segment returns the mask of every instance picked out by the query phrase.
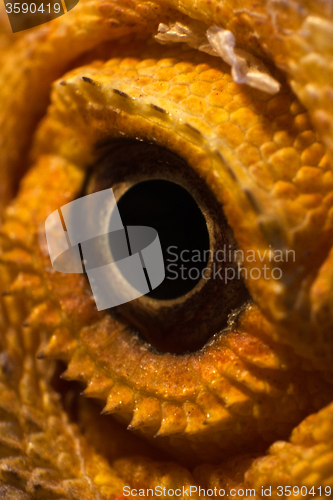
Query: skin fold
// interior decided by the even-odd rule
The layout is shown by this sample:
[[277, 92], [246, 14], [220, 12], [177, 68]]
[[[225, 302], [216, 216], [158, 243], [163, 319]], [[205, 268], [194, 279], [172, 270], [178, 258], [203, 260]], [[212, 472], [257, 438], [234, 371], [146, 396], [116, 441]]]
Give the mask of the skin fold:
[[[263, 489], [271, 488], [271, 498], [281, 498], [279, 487], [306, 487], [304, 498], [320, 498], [319, 487], [333, 486], [333, 285], [333, 138], [333, 5], [332, 1], [206, 0], [190, 1], [81, 0], [73, 10], [45, 25], [13, 35], [1, 3], [0, 28], [0, 191], [1, 213], [0, 242], [0, 393], [0, 499], [123, 499], [123, 487], [181, 489], [180, 498], [185, 498], [191, 486], [235, 490], [235, 497], [264, 498]], [[83, 275], [56, 273], [51, 266], [44, 231], [45, 220], [53, 211], [79, 197], [109, 141], [126, 138], [150, 142], [179, 155], [208, 187], [224, 213], [241, 251], [255, 250], [266, 257], [244, 262], [245, 283], [251, 297], [225, 331], [216, 333], [199, 351], [177, 355], [154, 350], [137, 332], [135, 325], [120, 314], [97, 311], [88, 282]], [[233, 81], [229, 65], [184, 43], [159, 44], [154, 37], [160, 23], [192, 25], [193, 19], [206, 29], [216, 26], [232, 31], [238, 45], [263, 61], [282, 88], [275, 96]], [[264, 265], [271, 271], [275, 266], [269, 256], [280, 251], [282, 279], [252, 278], [251, 271]], [[289, 250], [294, 250], [295, 259], [285, 259]]]

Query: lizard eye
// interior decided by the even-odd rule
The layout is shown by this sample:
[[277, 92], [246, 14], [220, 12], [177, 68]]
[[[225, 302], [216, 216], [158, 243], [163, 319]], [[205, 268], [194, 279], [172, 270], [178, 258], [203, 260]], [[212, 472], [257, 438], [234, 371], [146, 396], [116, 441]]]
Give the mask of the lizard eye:
[[[183, 159], [166, 149], [153, 144], [132, 140], [118, 140], [105, 145], [87, 185], [87, 194], [112, 187], [118, 205], [118, 209], [124, 226], [146, 226], [154, 228], [158, 232], [164, 260], [165, 277], [162, 283], [152, 290], [144, 296], [117, 307], [115, 311], [132, 323], [150, 344], [160, 351], [179, 353], [197, 350], [205, 344], [209, 337], [227, 327], [228, 316], [248, 299], [248, 294], [240, 274], [237, 270], [237, 263], [233, 257], [236, 249], [236, 241], [220, 206], [206, 184]], [[115, 237], [109, 237], [110, 252], [116, 255], [118, 243]]]
[[[62, 360], [68, 365], [63, 378], [85, 383], [84, 395], [101, 400], [104, 414], [114, 413], [132, 431], [139, 432], [186, 464], [220, 461], [240, 451], [262, 452], [276, 439], [285, 439], [301, 418], [330, 401], [331, 387], [298, 356], [321, 359], [327, 352], [312, 320], [308, 299], [310, 286], [331, 245], [330, 225], [332, 176], [328, 154], [308, 115], [276, 67], [271, 69], [282, 86], [277, 96], [233, 82], [230, 68], [219, 59], [189, 47], [167, 46], [126, 35], [122, 39], [93, 48], [74, 61], [77, 67], [53, 83], [49, 107], [34, 136], [29, 158], [34, 163], [6, 216], [2, 232], [6, 253], [2, 258], [10, 270], [8, 294], [23, 294], [25, 308], [21, 314], [28, 343], [36, 353], [40, 338], [40, 358]], [[60, 207], [111, 188], [114, 192], [124, 227], [143, 226], [157, 228], [166, 266], [171, 246], [178, 275], [182, 264], [195, 280], [169, 279], [146, 295], [110, 310], [98, 311], [86, 275], [55, 272], [51, 265], [44, 232], [46, 218]], [[226, 279], [225, 267], [238, 269], [234, 257], [220, 258], [224, 248], [250, 255], [244, 264], [246, 288], [241, 279]], [[8, 120], [9, 136], [13, 125], [29, 134], [33, 121]], [[19, 109], [41, 108], [36, 89], [32, 103], [25, 93]], [[15, 326], [21, 306], [7, 299]], [[197, 251], [208, 254], [199, 262], [182, 263]], [[106, 249], [111, 255], [118, 253], [110, 237]], [[83, 1], [88, 20], [97, 20]], [[14, 142], [6, 141], [11, 155], [15, 154]], [[112, 221], [105, 216], [104, 227], [109, 227]], [[60, 76], [66, 64], [54, 71]], [[283, 274], [273, 274], [277, 264]], [[42, 73], [53, 79], [52, 70]], [[14, 109], [11, 100], [7, 113]], [[43, 58], [46, 46], [41, 42]]]

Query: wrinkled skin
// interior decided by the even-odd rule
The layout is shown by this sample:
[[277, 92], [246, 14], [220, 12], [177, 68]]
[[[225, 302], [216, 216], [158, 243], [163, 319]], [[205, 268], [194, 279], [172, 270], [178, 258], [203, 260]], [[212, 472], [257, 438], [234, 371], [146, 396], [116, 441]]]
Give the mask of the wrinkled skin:
[[[278, 498], [278, 486], [305, 486], [309, 489], [333, 485], [332, 327], [333, 323], [333, 176], [331, 155], [333, 151], [333, 5], [331, 1], [274, 2], [261, 0], [154, 2], [82, 0], [69, 14], [33, 30], [10, 36], [7, 19], [2, 15], [0, 94], [1, 98], [0, 185], [2, 212], [0, 274], [4, 297], [0, 307], [1, 350], [0, 361], [0, 498], [34, 498], [103, 499], [121, 497], [124, 484], [138, 489], [161, 485], [172, 489], [197, 485], [207, 488], [254, 488], [259, 499], [262, 487], [272, 487], [272, 498]], [[252, 298], [229, 330], [216, 337], [200, 351], [178, 356], [153, 352], [127, 320], [97, 310], [84, 276], [53, 273], [46, 249], [43, 225], [48, 214], [79, 196], [89, 167], [95, 163], [97, 143], [119, 137], [138, 138], [163, 146], [185, 159], [207, 184], [226, 215], [241, 250], [294, 249], [295, 261], [281, 262], [282, 280], [247, 279], [246, 284]], [[232, 30], [238, 44], [264, 60], [282, 86], [276, 97], [232, 82], [229, 67], [220, 60], [185, 46], [161, 45], [152, 39], [160, 22], [188, 22], [189, 18]], [[64, 378], [84, 385], [59, 383], [59, 360], [67, 364]], [[244, 263], [249, 273], [258, 262]], [[94, 399], [94, 403], [78, 394], [85, 388], [84, 395]]]

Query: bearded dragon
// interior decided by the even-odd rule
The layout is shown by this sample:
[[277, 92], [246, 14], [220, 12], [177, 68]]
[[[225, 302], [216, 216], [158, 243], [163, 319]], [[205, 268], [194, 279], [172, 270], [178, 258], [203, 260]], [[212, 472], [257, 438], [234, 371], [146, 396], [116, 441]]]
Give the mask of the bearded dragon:
[[[0, 497], [18, 499], [120, 499], [160, 488], [163, 497], [228, 496], [257, 498], [301, 495], [305, 498], [330, 496], [333, 485], [332, 327], [333, 312], [333, 174], [332, 170], [333, 134], [333, 4], [330, 0], [238, 0], [83, 0], [67, 14], [41, 26], [13, 35], [1, 4], [0, 145], [1, 248], [0, 359]], [[178, 354], [156, 350], [124, 316], [97, 310], [85, 275], [57, 273], [51, 266], [44, 233], [45, 219], [55, 210], [79, 197], [105, 144], [122, 139], [141, 141], [163, 148], [182, 158], [209, 190], [228, 221], [240, 250], [255, 250], [265, 257], [243, 262], [249, 277], [244, 281], [251, 297], [227, 328], [212, 335], [198, 350]], [[271, 254], [280, 251], [282, 279], [251, 278], [250, 271], [263, 263], [272, 271]], [[296, 259], [282, 258], [292, 249]]]

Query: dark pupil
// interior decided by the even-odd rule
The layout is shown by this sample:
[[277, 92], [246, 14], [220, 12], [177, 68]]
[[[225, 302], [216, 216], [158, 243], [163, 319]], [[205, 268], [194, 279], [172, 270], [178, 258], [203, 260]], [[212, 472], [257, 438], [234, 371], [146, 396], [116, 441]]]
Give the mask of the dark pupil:
[[[196, 202], [187, 190], [175, 183], [164, 180], [150, 180], [141, 182], [130, 188], [118, 201], [118, 207], [124, 226], [148, 226], [157, 230], [161, 244], [164, 259], [166, 276], [163, 282], [146, 296], [161, 300], [174, 299], [188, 293], [200, 279], [207, 262], [209, 246], [209, 237], [205, 219]], [[112, 252], [112, 241], [110, 237], [110, 247]], [[196, 254], [196, 258], [191, 259]]]

